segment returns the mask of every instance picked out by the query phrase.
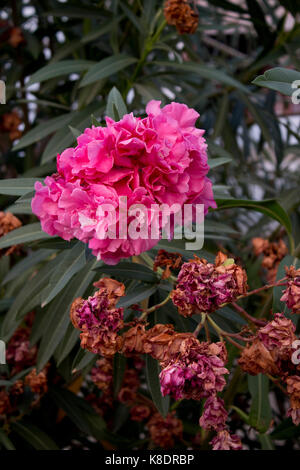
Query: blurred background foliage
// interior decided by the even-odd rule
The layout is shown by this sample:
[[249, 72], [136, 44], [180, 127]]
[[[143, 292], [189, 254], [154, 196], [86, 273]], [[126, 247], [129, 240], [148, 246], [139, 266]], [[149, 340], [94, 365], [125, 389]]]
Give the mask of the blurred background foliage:
[[[0, 309], [1, 339], [8, 340], [33, 310], [35, 319], [29, 322], [31, 346], [38, 345], [36, 360], [38, 371], [48, 367], [49, 393], [42, 393], [37, 405], [31, 391], [23, 395], [12, 424], [4, 420], [0, 441], [4, 447], [65, 448], [77, 445], [84, 448], [148, 446], [148, 438], [140, 438], [142, 430], [137, 426], [128, 433], [128, 411], [124, 405], [114, 405], [110, 426], [83, 398], [90, 391], [89, 372], [96, 357], [79, 349], [78, 333], [69, 323], [69, 306], [76, 296], [90, 294], [92, 282], [104, 272], [126, 282], [127, 290], [124, 306], [128, 307], [150, 297], [150, 302], [157, 303], [164, 298], [169, 287], [151, 271], [151, 264], [158, 248], [179, 252], [188, 260], [193, 254], [184, 250], [184, 241], [162, 242], [139, 260], [144, 264], [137, 269], [129, 262], [107, 268], [92, 258], [81, 243], [68, 243], [44, 234], [30, 208], [34, 181], [54, 172], [56, 154], [74, 143], [77, 135], [89, 126], [103, 124], [105, 114], [119, 119], [127, 111], [143, 116], [147, 102], [153, 99], [183, 102], [201, 113], [197, 125], [206, 130], [212, 179], [219, 210], [210, 212], [205, 223], [205, 247], [199, 254], [211, 261], [219, 248], [237, 258], [247, 269], [250, 287], [258, 287], [267, 277], [253, 251], [251, 238], [262, 237], [274, 242], [283, 239], [289, 249], [288, 261], [285, 257], [278, 268], [283, 272], [284, 264], [294, 262], [300, 251], [300, 183], [299, 106], [291, 101], [291, 82], [298, 77], [291, 70], [300, 68], [299, 50], [300, 44], [299, 2], [288, 0], [198, 0], [192, 5], [199, 14], [199, 23], [195, 34], [179, 34], [175, 27], [168, 25], [164, 16], [162, 0], [80, 0], [2, 1], [0, 12], [0, 78], [6, 82], [6, 104], [0, 107], [0, 144], [1, 206], [18, 217], [24, 224], [0, 240], [2, 255], [9, 246], [18, 245], [18, 250], [0, 259], [1, 292]], [[274, 439], [282, 439], [287, 448], [294, 445], [300, 432], [286, 420], [282, 422], [282, 412], [276, 408], [282, 397], [266, 389], [263, 399], [275, 408]], [[199, 431], [197, 404], [186, 403], [177, 413], [184, 418], [185, 441], [191, 443]], [[246, 377], [235, 375], [234, 389], [228, 387], [227, 401], [247, 410], [250, 398]], [[277, 292], [272, 295], [264, 294], [247, 304], [253, 315], [266, 315], [273, 305], [276, 311], [282, 307]], [[174, 322], [179, 331], [193, 331], [196, 319], [184, 320], [168, 305], [159, 312], [159, 322]], [[244, 440], [250, 448], [272, 448], [276, 443], [257, 425], [258, 434], [244, 431]], [[286, 67], [287, 77], [278, 72], [275, 86], [260, 87], [255, 78], [273, 67]], [[238, 316], [228, 308], [216, 313], [220, 325], [233, 332], [240, 326]], [[8, 366], [3, 367], [3, 381], [15, 383], [19, 379]], [[240, 423], [241, 417], [237, 412], [233, 425], [244, 430]], [[116, 376], [123, 368], [118, 363], [115, 367]], [[234, 365], [236, 353], [233, 349], [230, 361]], [[125, 315], [130, 319], [134, 313], [128, 308]], [[0, 382], [0, 386], [10, 388], [12, 384]], [[154, 313], [151, 323], [158, 320]]]

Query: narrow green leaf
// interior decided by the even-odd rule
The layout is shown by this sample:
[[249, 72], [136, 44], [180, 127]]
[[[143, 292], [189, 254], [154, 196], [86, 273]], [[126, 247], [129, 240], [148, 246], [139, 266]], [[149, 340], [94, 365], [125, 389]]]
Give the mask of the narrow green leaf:
[[218, 206], [217, 210], [232, 208], [243, 208], [252, 209], [267, 215], [277, 221], [286, 228], [287, 232], [291, 234], [292, 228], [290, 218], [286, 212], [279, 203], [275, 200], [268, 200], [258, 201], [231, 199], [217, 199], [216, 201]]
[[300, 79], [300, 72], [290, 69], [279, 67], [277, 67], [272, 69], [268, 70], [262, 75], [255, 78], [252, 83], [258, 86], [265, 87], [279, 92], [285, 95], [290, 96], [297, 90], [291, 86], [293, 82]]
[[179, 72], [189, 74], [193, 73], [200, 76], [202, 78], [208, 80], [212, 80], [223, 83], [226, 85], [239, 89], [246, 93], [250, 93], [247, 87], [232, 77], [228, 75], [224, 71], [196, 63], [191, 61], [185, 63], [171, 62], [163, 62], [159, 61], [155, 63], [156, 65], [166, 67], [167, 69], [172, 68]]
[[13, 148], [13, 150], [18, 150], [26, 147], [32, 144], [41, 140], [45, 137], [60, 129], [63, 126], [67, 125], [73, 118], [75, 113], [73, 112], [47, 120], [36, 126], [25, 134]]
[[114, 397], [117, 397], [118, 394], [122, 384], [126, 367], [126, 357], [118, 353], [114, 355], [113, 366], [113, 379]]
[[38, 250], [28, 254], [27, 256], [13, 266], [7, 274], [4, 279], [2, 283], [4, 285], [13, 280], [25, 271], [35, 266], [50, 256], [55, 250]]
[[157, 286], [150, 287], [140, 286], [134, 290], [134, 292], [128, 294], [120, 299], [117, 305], [119, 307], [127, 307], [133, 304], [139, 303], [141, 301], [149, 297], [157, 290]]
[[102, 60], [96, 64], [91, 66], [88, 71], [83, 78], [79, 86], [82, 87], [88, 85], [97, 81], [101, 79], [109, 77], [114, 74], [126, 68], [133, 63], [137, 62], [137, 59], [123, 54], [117, 54], [110, 57], [106, 58]]
[[153, 402], [160, 414], [164, 417], [168, 414], [170, 399], [169, 395], [163, 397], [161, 393], [159, 377], [160, 371], [160, 367], [158, 361], [154, 359], [148, 354], [146, 357], [146, 374], [148, 386], [152, 397]]
[[48, 361], [54, 352], [56, 348], [62, 339], [68, 327], [70, 321], [69, 316], [71, 304], [76, 297], [82, 296], [95, 277], [95, 273], [92, 269], [95, 262], [90, 262], [81, 270], [75, 276], [58, 296], [53, 301], [49, 306], [49, 310], [47, 312], [49, 319], [45, 333], [42, 338], [38, 353], [37, 364], [38, 370], [41, 370]]
[[264, 433], [268, 430], [271, 422], [272, 417], [272, 413], [269, 400], [269, 378], [262, 374], [255, 375], [257, 376], [252, 376], [248, 375], [248, 385], [249, 389], [252, 399], [250, 411], [249, 416], [249, 424], [259, 431], [259, 432]]
[[94, 269], [99, 273], [105, 273], [116, 276], [117, 278], [128, 279], [133, 279], [153, 283], [159, 281], [156, 275], [151, 269], [146, 266], [140, 264], [127, 262], [122, 262], [115, 266], [111, 266], [103, 265], [99, 267], [96, 266]]
[[1, 238], [0, 243], [0, 248], [6, 248], [10, 246], [42, 239], [46, 239], [51, 238], [50, 236], [41, 230], [40, 222], [36, 222], [38, 223], [29, 224], [16, 229], [10, 232]]
[[67, 284], [70, 280], [78, 271], [84, 267], [85, 263], [85, 248], [84, 243], [78, 242], [73, 248], [64, 252], [61, 260], [58, 264], [52, 275], [50, 279], [49, 285], [45, 292], [43, 293], [44, 299], [42, 303], [42, 308], [54, 299], [54, 298]]
[[107, 102], [106, 115], [110, 117], [116, 121], [120, 120], [126, 113], [127, 115], [127, 108], [125, 103], [120, 92], [119, 91], [116, 87], [113, 87], [109, 93]]
[[45, 66], [36, 72], [31, 76], [29, 81], [27, 85], [28, 87], [34, 83], [41, 82], [57, 77], [67, 75], [74, 73], [78, 73], [88, 69], [95, 62], [84, 60], [77, 60], [71, 59], [73, 60], [66, 60], [49, 64]]
[[89, 365], [94, 363], [97, 359], [97, 355], [94, 354], [88, 351], [81, 348], [80, 348], [74, 359], [72, 366], [72, 371], [75, 372], [83, 369]]
[[12, 430], [17, 433], [20, 437], [28, 442], [34, 449], [39, 450], [59, 450], [58, 446], [55, 443], [46, 433], [39, 428], [32, 424], [26, 421], [16, 421], [11, 424]]
[[22, 196], [34, 190], [34, 184], [38, 181], [43, 182], [43, 179], [33, 178], [13, 178], [11, 179], [2, 179], [0, 182], [0, 194], [10, 195], [15, 196]]
[[259, 434], [259, 440], [261, 444], [261, 449], [264, 450], [275, 450], [273, 442], [271, 436], [267, 434]]
[[10, 439], [8, 437], [5, 432], [0, 429], [0, 444], [7, 450], [16, 450], [14, 445]]

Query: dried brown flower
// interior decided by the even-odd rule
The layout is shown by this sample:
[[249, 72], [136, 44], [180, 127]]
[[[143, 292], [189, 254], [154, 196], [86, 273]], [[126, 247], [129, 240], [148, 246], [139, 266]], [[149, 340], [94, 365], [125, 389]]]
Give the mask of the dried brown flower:
[[[22, 222], [10, 212], [0, 212], [0, 237], [1, 237], [17, 228], [18, 228], [22, 226]], [[6, 250], [0, 250], [0, 256], [4, 254], [6, 255], [10, 255], [11, 254], [18, 249], [18, 246], [14, 245], [12, 246]]]
[[300, 377], [295, 375], [287, 378], [286, 381], [287, 387], [287, 391], [290, 397], [291, 408], [294, 409], [300, 409]]
[[37, 374], [37, 370], [35, 368], [27, 375], [26, 376], [24, 382], [27, 386], [31, 388], [32, 392], [41, 395], [46, 393], [48, 389], [47, 380], [46, 369], [43, 370]]
[[182, 434], [183, 430], [182, 421], [175, 417], [175, 412], [170, 413], [164, 418], [158, 413], [154, 414], [147, 424], [149, 431], [151, 440], [159, 447], [164, 448], [172, 448], [175, 444], [175, 440], [179, 440], [182, 439]]
[[280, 240], [277, 242], [270, 242], [269, 240], [258, 237], [252, 239], [253, 246], [255, 255], [258, 256], [262, 253], [264, 255], [262, 265], [267, 271], [267, 278], [269, 282], [274, 282], [276, 278], [278, 267], [281, 260], [285, 257], [288, 252], [287, 247], [284, 241]]
[[146, 334], [145, 329], [145, 325], [141, 323], [137, 323], [137, 324], [133, 326], [127, 331], [122, 335], [123, 339], [122, 353], [128, 357], [133, 356], [137, 354], [142, 354], [144, 351], [144, 342]]
[[165, 268], [163, 273], [162, 275], [162, 279], [166, 279], [170, 277], [172, 273], [171, 274], [171, 270], [174, 270], [179, 269], [182, 263], [182, 257], [183, 256], [178, 253], [170, 253], [162, 249], [158, 251], [157, 256], [155, 257], [153, 269], [156, 273], [158, 267], [163, 268]]
[[1, 390], [0, 393], [0, 415], [5, 415], [11, 412], [11, 406], [9, 397], [8, 393], [4, 390]]
[[131, 420], [140, 422], [146, 419], [150, 416], [151, 411], [149, 407], [145, 405], [136, 405], [130, 409], [130, 414]]
[[19, 46], [18, 45], [24, 42], [25, 42], [25, 40], [22, 31], [19, 27], [13, 27], [10, 29], [10, 33], [8, 41], [11, 46], [15, 48]]
[[274, 352], [269, 352], [259, 339], [255, 339], [251, 345], [247, 345], [244, 349], [240, 358], [238, 362], [240, 366], [243, 370], [251, 375], [256, 375], [260, 373], [267, 373], [273, 375], [277, 375], [279, 372], [278, 368], [275, 362]]
[[196, 31], [198, 24], [198, 16], [197, 12], [192, 9], [187, 0], [166, 0], [164, 8], [164, 13], [167, 23], [175, 26], [179, 34], [185, 34], [183, 33], [192, 34]]
[[99, 389], [105, 392], [111, 389], [113, 378], [113, 373], [112, 360], [105, 358], [100, 358], [96, 363], [91, 372], [91, 379]]
[[6, 113], [2, 115], [2, 118], [1, 127], [4, 132], [8, 132], [10, 140], [13, 141], [20, 138], [22, 136], [22, 132], [18, 129], [22, 121], [19, 115], [16, 111], [12, 111], [11, 113]]

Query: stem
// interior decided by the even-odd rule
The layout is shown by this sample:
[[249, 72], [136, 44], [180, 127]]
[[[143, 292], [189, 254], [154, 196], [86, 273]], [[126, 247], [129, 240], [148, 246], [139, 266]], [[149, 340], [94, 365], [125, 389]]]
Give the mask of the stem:
[[206, 320], [206, 314], [202, 312], [201, 315], [201, 320], [197, 326], [193, 333], [193, 335], [197, 338], [198, 335], [200, 331], [204, 325], [204, 324]]
[[160, 303], [153, 306], [143, 311], [143, 312], [139, 318], [139, 320], [142, 320], [147, 317], [148, 314], [158, 309], [167, 303], [170, 299], [170, 297], [171, 293], [169, 293], [167, 297]]
[[222, 336], [225, 336], [225, 339], [229, 342], [231, 343], [238, 348], [238, 349], [243, 350], [243, 347], [238, 343], [231, 338], [228, 333], [224, 331], [212, 320], [210, 316], [207, 317], [207, 318], [210, 323], [217, 332], [219, 334]]
[[237, 299], [241, 299], [253, 295], [257, 294], [265, 290], [275, 287], [287, 285], [286, 284], [286, 282], [283, 282], [287, 280], [288, 279], [286, 277], [280, 280], [275, 283], [266, 285], [248, 292], [248, 293], [245, 294], [238, 297], [237, 298]]
[[258, 326], [265, 326], [266, 322], [257, 319], [249, 314], [241, 307], [236, 303], [234, 302], [232, 302], [232, 306], [245, 318], [253, 323]]

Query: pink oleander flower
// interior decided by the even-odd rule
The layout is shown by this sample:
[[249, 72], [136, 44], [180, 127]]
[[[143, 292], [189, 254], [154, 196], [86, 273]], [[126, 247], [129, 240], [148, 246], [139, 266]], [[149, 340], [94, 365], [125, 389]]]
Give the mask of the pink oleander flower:
[[300, 411], [299, 407], [298, 409], [289, 408], [289, 410], [287, 412], [287, 416], [291, 418], [293, 422], [296, 426], [300, 425]]
[[293, 341], [296, 339], [295, 332], [295, 327], [292, 321], [287, 318], [281, 313], [276, 313], [273, 320], [269, 322], [263, 327], [258, 330], [258, 338], [269, 351], [277, 350], [282, 353], [287, 352], [291, 349]]
[[224, 375], [230, 373], [224, 366], [224, 360], [220, 357], [212, 353], [206, 343], [202, 344], [198, 342], [198, 348], [194, 345], [180, 357], [172, 359], [168, 365], [161, 370], [160, 377], [161, 391], [164, 396], [170, 394], [177, 400], [182, 398], [198, 400], [202, 398], [206, 398], [215, 393], [222, 391], [226, 383]]
[[[131, 114], [125, 115], [118, 123], [107, 117], [105, 127], [96, 127], [88, 128], [77, 139], [76, 148], [68, 148], [57, 156], [57, 173], [45, 179], [45, 186], [38, 182], [35, 186], [36, 193], [32, 203], [32, 210], [41, 220], [42, 229], [51, 235], [57, 235], [66, 240], [76, 238], [88, 244], [95, 256], [110, 264], [115, 264], [122, 258], [136, 255], [153, 247], [159, 240], [161, 234], [151, 238], [149, 228], [148, 239], [125, 237], [118, 237], [120, 225], [119, 197], [127, 197], [127, 208], [135, 204], [143, 204], [146, 208], [148, 221], [154, 218], [152, 204], [204, 204], [205, 214], [209, 207], [217, 207], [213, 197], [211, 181], [206, 177], [209, 170], [207, 162], [207, 146], [203, 137], [204, 131], [194, 127], [199, 114], [183, 104], [172, 103], [161, 109], [159, 101], [151, 101], [146, 107], [147, 117], [142, 119]], [[107, 214], [107, 205], [116, 210], [116, 217]], [[107, 236], [114, 226], [116, 230], [116, 239]], [[159, 220], [159, 229], [163, 228]]]
[[225, 424], [228, 416], [228, 414], [224, 406], [224, 401], [220, 398], [214, 395], [213, 395], [207, 399], [205, 403], [203, 413], [199, 421], [199, 425], [203, 428], [207, 430], [212, 430], [219, 431], [225, 428]]
[[292, 313], [296, 314], [300, 314], [300, 271], [299, 269], [297, 270], [290, 270], [294, 275], [290, 279], [287, 284], [287, 288], [283, 291], [283, 295], [280, 299], [281, 301], [286, 303], [287, 307], [292, 310]]
[[245, 271], [240, 267], [235, 264], [233, 260], [228, 260], [226, 255], [219, 253], [216, 258], [215, 264], [209, 263], [204, 259], [195, 258], [195, 259], [183, 264], [179, 273], [177, 285], [176, 289], [172, 292], [171, 297], [180, 314], [186, 317], [202, 312], [210, 313], [218, 309], [222, 304], [230, 302], [240, 295], [245, 294], [247, 287], [247, 280]]
[[236, 435], [230, 435], [228, 431], [226, 430], [222, 430], [218, 432], [218, 433], [212, 440], [210, 443], [212, 446], [214, 451], [215, 450], [242, 450], [242, 446], [240, 438]]

